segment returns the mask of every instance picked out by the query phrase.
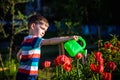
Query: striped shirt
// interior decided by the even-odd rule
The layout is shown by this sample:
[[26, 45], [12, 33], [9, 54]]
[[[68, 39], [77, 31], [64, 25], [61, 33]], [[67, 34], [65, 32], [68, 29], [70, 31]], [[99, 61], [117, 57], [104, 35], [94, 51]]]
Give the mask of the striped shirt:
[[30, 36], [25, 37], [25, 38], [21, 45], [22, 55], [21, 61], [20, 62], [20, 66], [18, 70], [18, 72], [23, 73], [27, 75], [33, 76], [37, 76], [38, 74], [38, 68], [39, 62], [41, 51], [40, 45], [43, 39], [43, 38], [38, 37], [34, 37], [33, 39], [33, 37], [29, 35]]

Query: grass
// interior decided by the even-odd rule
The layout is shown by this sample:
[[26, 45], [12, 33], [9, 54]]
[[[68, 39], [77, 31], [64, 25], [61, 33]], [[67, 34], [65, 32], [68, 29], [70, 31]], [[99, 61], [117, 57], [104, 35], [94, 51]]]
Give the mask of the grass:
[[47, 68], [39, 69], [39, 71], [38, 80], [51, 80], [51, 78], [55, 73], [55, 71], [53, 67], [49, 67], [51, 68]]

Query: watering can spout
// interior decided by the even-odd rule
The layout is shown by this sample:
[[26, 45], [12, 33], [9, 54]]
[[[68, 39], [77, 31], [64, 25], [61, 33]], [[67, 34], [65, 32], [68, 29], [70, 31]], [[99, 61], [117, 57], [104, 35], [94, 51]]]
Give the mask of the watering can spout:
[[87, 49], [83, 50], [79, 52], [83, 54], [86, 56], [87, 54]]
[[[64, 46], [65, 49], [71, 57], [74, 57], [77, 53], [82, 52], [83, 52], [83, 55], [85, 53], [84, 49], [86, 46], [86, 41], [81, 37], [79, 37], [78, 41], [73, 40], [70, 40], [65, 43]], [[82, 45], [81, 45], [77, 42], [80, 41], [82, 42]]]

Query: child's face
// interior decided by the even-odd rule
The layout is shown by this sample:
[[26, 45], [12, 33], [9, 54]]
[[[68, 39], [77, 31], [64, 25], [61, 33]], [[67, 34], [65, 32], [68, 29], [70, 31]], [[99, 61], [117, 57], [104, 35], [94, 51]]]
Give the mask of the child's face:
[[47, 31], [48, 27], [48, 25], [45, 25], [47, 24], [43, 21], [40, 21], [40, 22], [36, 24], [34, 22], [33, 24], [32, 31], [34, 36], [43, 37], [44, 36], [46, 31]]

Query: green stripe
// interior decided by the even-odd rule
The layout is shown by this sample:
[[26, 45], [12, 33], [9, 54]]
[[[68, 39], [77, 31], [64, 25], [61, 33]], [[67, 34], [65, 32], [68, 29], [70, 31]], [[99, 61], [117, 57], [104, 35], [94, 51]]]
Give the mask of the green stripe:
[[33, 48], [31, 47], [26, 47], [24, 46], [23, 45], [22, 50], [31, 50]]
[[38, 62], [31, 62], [33, 63], [29, 62], [25, 63], [21, 62], [20, 65], [24, 65], [33, 66], [38, 66]]
[[38, 38], [34, 46], [35, 48], [40, 46], [40, 44], [42, 40], [41, 38]]

